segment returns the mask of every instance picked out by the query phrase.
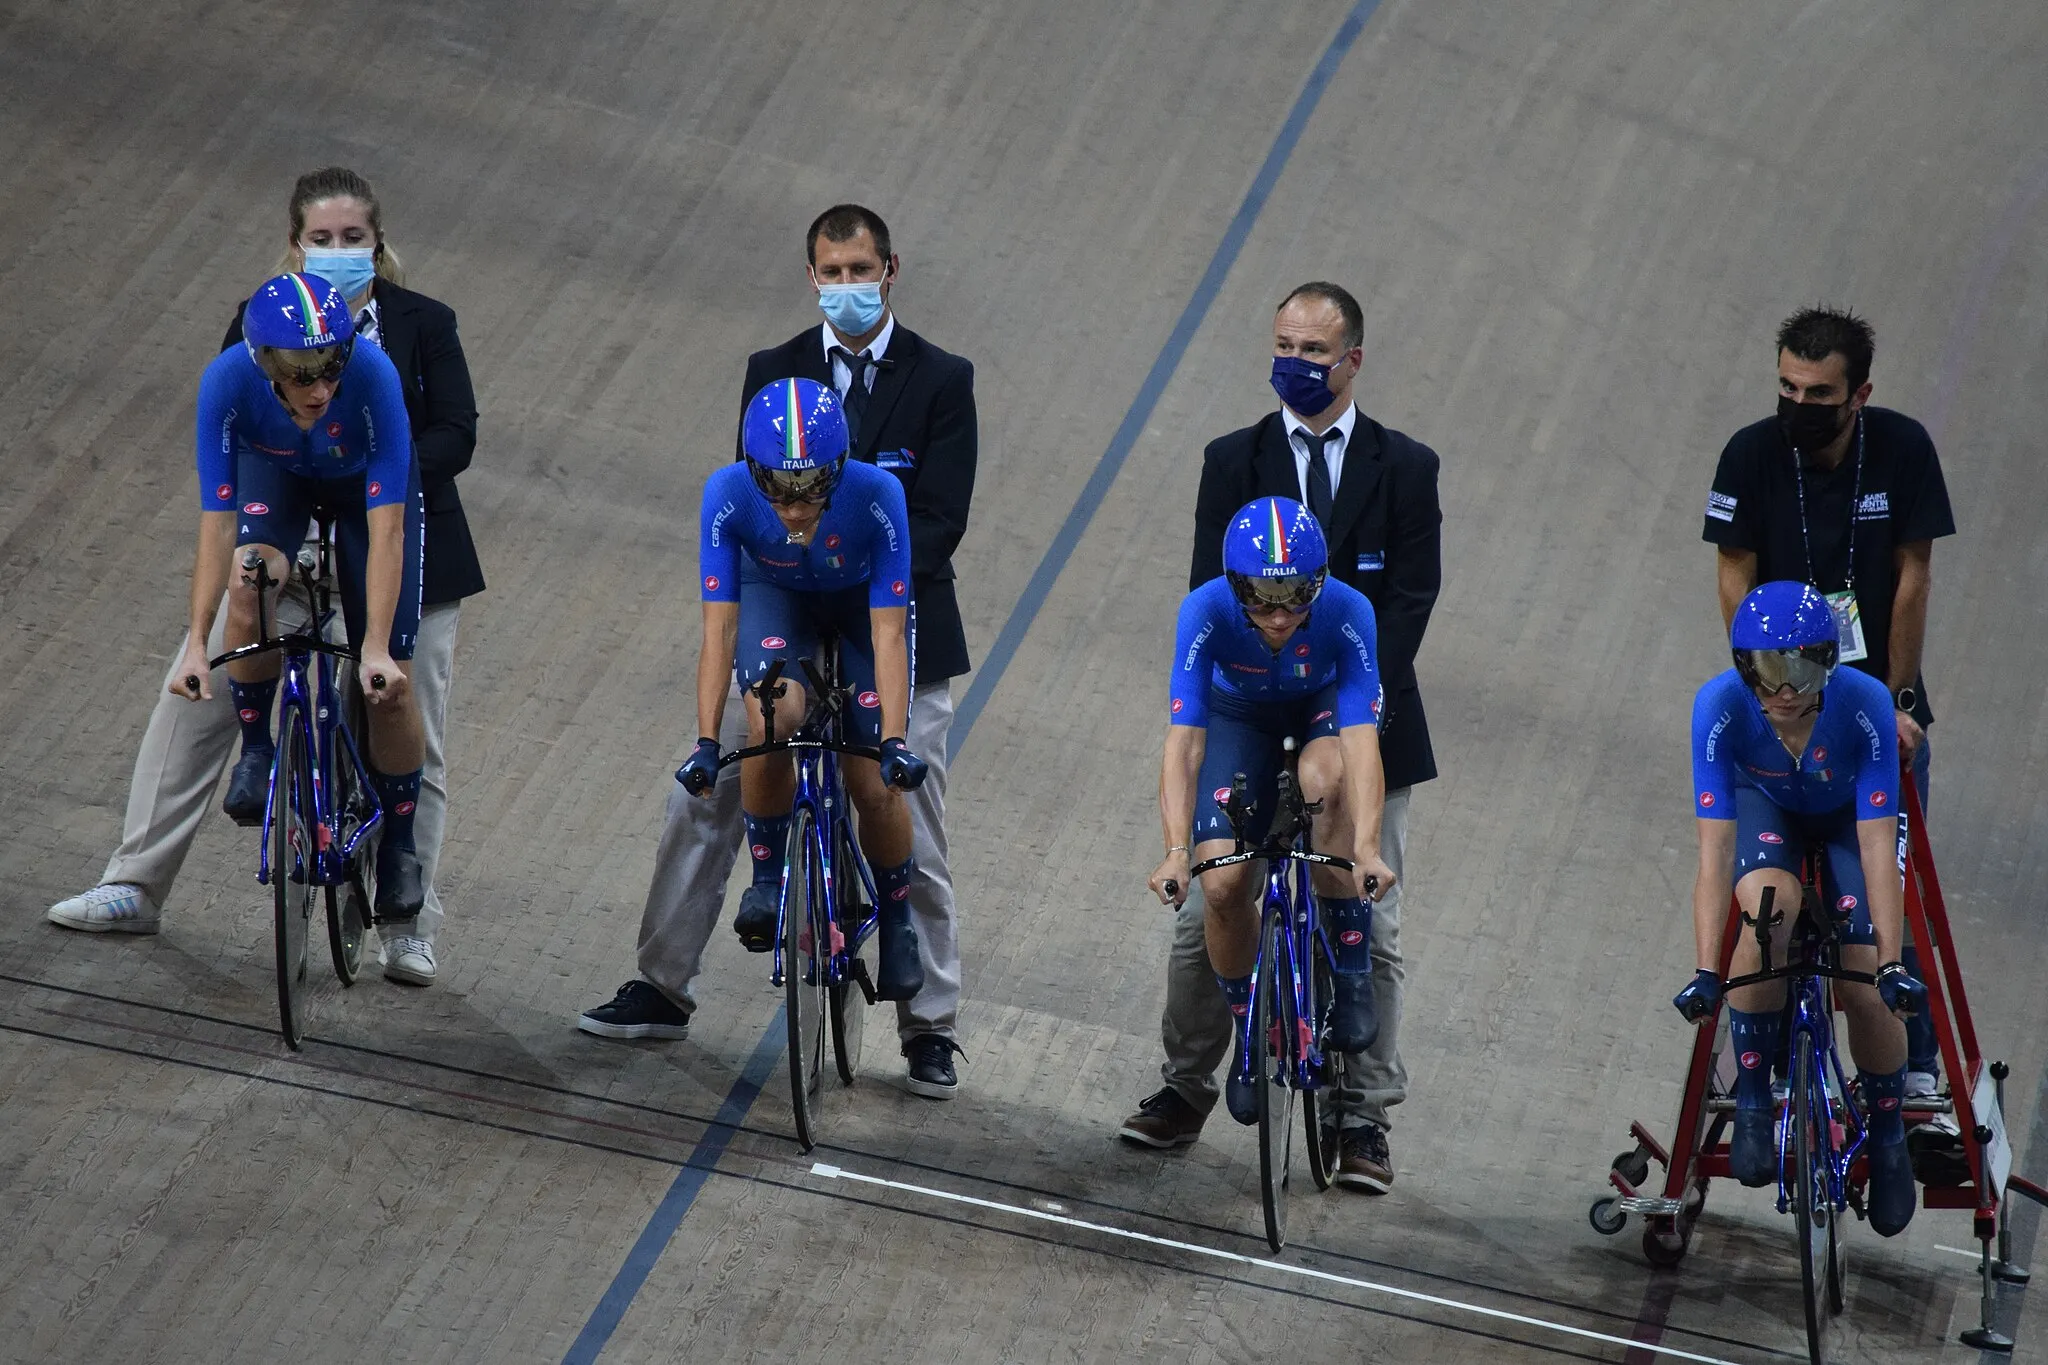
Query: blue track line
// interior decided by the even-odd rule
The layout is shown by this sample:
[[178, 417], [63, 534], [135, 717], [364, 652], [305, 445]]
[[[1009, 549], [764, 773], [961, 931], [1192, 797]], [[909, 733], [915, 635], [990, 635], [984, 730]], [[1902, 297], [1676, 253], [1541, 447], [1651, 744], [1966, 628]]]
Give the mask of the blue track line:
[[[956, 757], [1120, 470], [1211, 307], [1330, 82], [1382, 0], [1355, 0], [1295, 101], [1193, 293], [1098, 464], [1031, 577], [960, 704], [949, 732], [949, 753]], [[785, 1043], [784, 1020], [778, 1013], [720, 1107], [718, 1114], [654, 1213], [564, 1359], [564, 1365], [590, 1365], [598, 1358], [758, 1095]]]

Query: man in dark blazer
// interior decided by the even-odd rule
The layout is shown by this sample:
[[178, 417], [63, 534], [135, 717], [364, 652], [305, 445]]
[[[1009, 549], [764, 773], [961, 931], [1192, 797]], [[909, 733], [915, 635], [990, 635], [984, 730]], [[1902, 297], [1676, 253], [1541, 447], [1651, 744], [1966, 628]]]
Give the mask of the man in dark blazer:
[[[848, 420], [853, 457], [894, 472], [904, 485], [909, 517], [914, 598], [910, 617], [913, 687], [906, 743], [931, 766], [926, 783], [908, 795], [917, 872], [910, 899], [925, 984], [913, 1000], [898, 1003], [899, 1034], [908, 1062], [907, 1086], [927, 1098], [950, 1099], [957, 1091], [955, 1028], [960, 987], [959, 956], [943, 814], [952, 701], [950, 681], [970, 668], [954, 587], [953, 555], [967, 526], [976, 468], [978, 439], [972, 365], [898, 324], [888, 301], [899, 267], [885, 222], [865, 207], [847, 204], [828, 209], [813, 223], [806, 239], [809, 277], [827, 321], [748, 359], [741, 401], [776, 379], [806, 378], [835, 387]], [[736, 767], [722, 776], [710, 801], [692, 800], [675, 787], [642, 924], [639, 951], [640, 980], [626, 984], [613, 1001], [582, 1014], [578, 1027], [603, 1037], [681, 1037], [694, 1004], [692, 988], [743, 834]], [[740, 747], [744, 708], [729, 706], [723, 745]]]
[[[1387, 789], [1381, 853], [1400, 881], [1373, 909], [1373, 972], [1380, 1027], [1372, 1049], [1353, 1056], [1335, 1107], [1344, 1135], [1338, 1183], [1383, 1193], [1394, 1179], [1387, 1143], [1388, 1109], [1406, 1098], [1406, 1074], [1397, 1051], [1403, 972], [1398, 943], [1408, 805], [1412, 787], [1437, 775], [1414, 665], [1441, 582], [1438, 457], [1430, 448], [1359, 413], [1350, 390], [1362, 362], [1363, 314], [1352, 295], [1332, 283], [1302, 284], [1280, 304], [1274, 326], [1274, 385], [1284, 405], [1254, 425], [1222, 436], [1207, 446], [1197, 501], [1190, 588], [1222, 574], [1222, 540], [1231, 515], [1256, 497], [1278, 495], [1303, 501], [1324, 525], [1332, 573], [1370, 598], [1377, 616], [1379, 667], [1386, 698], [1379, 742]], [[1147, 1146], [1172, 1147], [1194, 1141], [1218, 1094], [1214, 1074], [1230, 1043], [1230, 1017], [1207, 958], [1201, 905], [1192, 895], [1179, 911], [1162, 1026], [1166, 1086], [1123, 1123], [1121, 1136]]]
[[[445, 714], [461, 600], [485, 586], [455, 481], [470, 465], [478, 429], [472, 383], [451, 308], [379, 275], [356, 306], [359, 337], [383, 347], [400, 376], [426, 505], [422, 576], [422, 618], [408, 676], [418, 696], [427, 745], [414, 828], [426, 900], [418, 921], [379, 927], [386, 975], [408, 984], [429, 985], [437, 973], [433, 947], [443, 915], [435, 878], [446, 810]], [[237, 723], [223, 683], [215, 681], [216, 702], [195, 703], [161, 692], [140, 749], [131, 785], [123, 838], [96, 889], [50, 908], [49, 919], [66, 927], [152, 933], [222, 771], [236, 749]], [[280, 624], [301, 624], [302, 607], [289, 592], [280, 605]], [[239, 308], [224, 334], [223, 349], [243, 343]]]

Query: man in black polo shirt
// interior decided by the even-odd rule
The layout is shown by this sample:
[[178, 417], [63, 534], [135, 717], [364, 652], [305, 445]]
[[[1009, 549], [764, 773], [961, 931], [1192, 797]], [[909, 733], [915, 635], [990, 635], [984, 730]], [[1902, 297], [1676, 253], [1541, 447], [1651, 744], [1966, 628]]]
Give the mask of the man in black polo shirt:
[[[1933, 721], [1920, 674], [1931, 574], [1931, 542], [1956, 530], [1933, 441], [1920, 423], [1898, 412], [1868, 405], [1875, 336], [1867, 322], [1846, 311], [1816, 308], [1799, 310], [1782, 324], [1777, 335], [1778, 413], [1738, 431], [1724, 448], [1707, 502], [1702, 538], [1718, 546], [1718, 587], [1725, 629], [1741, 600], [1760, 582], [1790, 579], [1809, 583], [1827, 596], [1837, 615], [1842, 661], [1883, 680], [1893, 694], [1900, 751], [1911, 756], [1917, 786], [1925, 802], [1930, 759], [1925, 729]], [[1908, 1094], [1932, 1094], [1938, 1086], [1938, 1051], [1932, 1023], [1924, 1011], [1909, 1020]], [[1938, 1126], [1923, 1125], [1913, 1136], [1916, 1159], [1929, 1146], [1945, 1146]], [[1903, 959], [1910, 973], [1925, 978], [1910, 944]]]

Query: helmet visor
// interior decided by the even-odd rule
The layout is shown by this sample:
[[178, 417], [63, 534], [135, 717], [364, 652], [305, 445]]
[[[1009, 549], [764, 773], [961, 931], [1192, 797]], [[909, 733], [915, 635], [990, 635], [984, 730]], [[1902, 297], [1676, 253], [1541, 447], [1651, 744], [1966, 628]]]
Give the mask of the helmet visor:
[[303, 388], [319, 383], [338, 381], [347, 366], [351, 345], [344, 344], [303, 350], [283, 350], [272, 347], [255, 348], [255, 356], [260, 367], [274, 383]]
[[1824, 688], [1834, 668], [1838, 647], [1832, 643], [1784, 649], [1736, 650], [1734, 654], [1737, 670], [1747, 684], [1774, 695], [1789, 684], [1798, 695], [1814, 695]]
[[805, 470], [771, 470], [749, 460], [750, 472], [758, 488], [773, 504], [825, 503], [838, 484], [844, 462], [836, 461]]
[[1280, 607], [1294, 613], [1306, 612], [1319, 595], [1327, 572], [1319, 569], [1312, 574], [1298, 574], [1279, 577], [1262, 577], [1233, 573], [1229, 577], [1233, 593], [1242, 607], [1249, 612]]

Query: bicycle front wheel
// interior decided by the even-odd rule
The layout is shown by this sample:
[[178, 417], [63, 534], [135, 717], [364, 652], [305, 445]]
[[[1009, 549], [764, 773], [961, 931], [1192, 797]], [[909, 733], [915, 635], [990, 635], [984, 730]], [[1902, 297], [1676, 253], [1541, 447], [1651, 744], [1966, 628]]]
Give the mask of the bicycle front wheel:
[[312, 773], [304, 713], [289, 704], [280, 713], [277, 752], [272, 778], [269, 870], [273, 894], [276, 983], [283, 1036], [289, 1047], [298, 1051], [305, 1036], [304, 1015], [308, 926], [319, 890], [315, 884], [316, 818]]
[[1291, 1148], [1294, 1090], [1287, 1075], [1294, 1048], [1279, 995], [1283, 986], [1280, 938], [1281, 916], [1268, 916], [1261, 942], [1260, 963], [1255, 986], [1251, 1033], [1253, 1073], [1257, 1088], [1262, 1204], [1268, 1244], [1276, 1253], [1285, 1246], [1287, 1215], [1287, 1181]]
[[830, 939], [817, 867], [813, 818], [808, 810], [798, 809], [789, 830], [782, 911], [787, 1040], [793, 1114], [797, 1140], [806, 1152], [816, 1146], [828, 1011], [828, 967]]
[[1815, 1091], [1818, 1085], [1812, 1038], [1795, 1034], [1792, 1053], [1791, 1122], [1787, 1140], [1793, 1145], [1791, 1204], [1797, 1230], [1806, 1331], [1811, 1365], [1822, 1365], [1826, 1316], [1821, 1302], [1826, 1290], [1833, 1210], [1826, 1191], [1825, 1137], [1818, 1125], [1828, 1122], [1825, 1110], [1815, 1113]]

